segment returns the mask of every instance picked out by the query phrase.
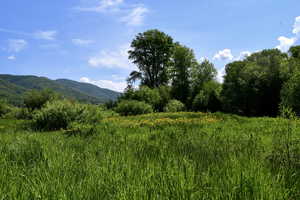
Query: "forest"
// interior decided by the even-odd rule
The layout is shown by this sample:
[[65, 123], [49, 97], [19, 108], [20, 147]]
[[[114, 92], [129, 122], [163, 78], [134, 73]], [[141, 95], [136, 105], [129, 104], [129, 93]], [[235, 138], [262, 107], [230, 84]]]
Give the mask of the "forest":
[[[252, 54], [241, 60], [235, 61], [226, 65], [224, 79], [223, 83], [216, 81], [217, 71], [213, 64], [208, 59], [200, 62], [196, 59], [193, 50], [173, 40], [171, 36], [157, 30], [150, 30], [143, 33], [138, 34], [131, 44], [132, 49], [129, 53], [129, 59], [138, 66], [138, 71], [133, 71], [128, 78], [128, 87], [121, 99], [143, 101], [151, 105], [154, 111], [160, 112], [170, 106], [175, 111], [181, 111], [186, 110], [193, 111], [214, 112], [219, 111], [247, 116], [277, 116], [286, 112], [300, 113], [299, 91], [300, 83], [300, 46], [292, 46], [286, 54], [277, 49], [267, 49]], [[136, 81], [139, 85], [138, 90], [134, 86]]]

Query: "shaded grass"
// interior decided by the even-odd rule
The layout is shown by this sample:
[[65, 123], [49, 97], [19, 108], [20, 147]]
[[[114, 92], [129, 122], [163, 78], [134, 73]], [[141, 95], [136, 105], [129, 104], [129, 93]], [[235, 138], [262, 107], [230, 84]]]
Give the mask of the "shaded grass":
[[[300, 199], [300, 166], [299, 122], [281, 119], [265, 118], [245, 118], [231, 115], [195, 113], [164, 113], [130, 117], [116, 117], [105, 120], [96, 127], [96, 133], [89, 137], [67, 136], [63, 131], [44, 133], [39, 133], [24, 131], [19, 128], [25, 122], [9, 120], [0, 120], [0, 199], [174, 199]], [[133, 128], [130, 123], [140, 125]], [[154, 123], [149, 125], [145, 121]]]

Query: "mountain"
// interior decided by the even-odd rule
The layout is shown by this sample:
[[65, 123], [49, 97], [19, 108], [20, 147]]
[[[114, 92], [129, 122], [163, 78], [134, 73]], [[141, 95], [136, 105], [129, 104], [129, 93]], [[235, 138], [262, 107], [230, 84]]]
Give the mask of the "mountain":
[[66, 87], [71, 88], [85, 94], [98, 98], [102, 99], [106, 99], [110, 100], [110, 99], [114, 100], [117, 99], [120, 95], [120, 93], [107, 89], [99, 88], [99, 87], [92, 84], [86, 83], [82, 83], [66, 79], [59, 79], [55, 81], [62, 85], [63, 85]]
[[74, 81], [65, 79], [53, 80], [49, 79], [45, 77], [31, 76], [2, 75], [0, 73], [0, 98], [6, 98], [10, 102], [14, 104], [20, 104], [22, 101], [22, 97], [24, 94], [26, 92], [33, 89], [39, 90], [46, 89], [50, 89], [65, 96], [65, 97], [75, 99], [82, 102], [93, 103], [97, 104], [106, 102], [112, 100], [112, 101], [116, 100], [120, 93], [110, 90], [101, 88], [94, 85]]

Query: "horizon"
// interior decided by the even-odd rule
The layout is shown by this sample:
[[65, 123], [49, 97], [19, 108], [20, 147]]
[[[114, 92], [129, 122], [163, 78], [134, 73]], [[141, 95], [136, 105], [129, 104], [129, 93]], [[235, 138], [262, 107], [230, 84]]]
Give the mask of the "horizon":
[[227, 63], [241, 59], [250, 54], [265, 49], [277, 48], [285, 52], [292, 46], [300, 44], [300, 2], [295, 0], [288, 0], [283, 2], [267, 0], [260, 1], [256, 0], [247, 0], [243, 1], [233, 0], [222, 2], [216, 0], [200, 2], [196, 0], [192, 0], [188, 2], [174, 2], [169, 0], [157, 3], [149, 0], [76, 0], [65, 2], [54, 0], [50, 2], [36, 2], [30, 5], [26, 2], [20, 2], [16, 0], [4, 0], [0, 9], [3, 16], [0, 20], [0, 57], [1, 63], [0, 74], [21, 75], [31, 75], [49, 78], [53, 80], [60, 79], [67, 79], [96, 85], [100, 87], [121, 92], [126, 86], [126, 78], [136, 67], [128, 61], [127, 51], [131, 42], [138, 33], [151, 29], [158, 29], [173, 37], [174, 40], [194, 50], [198, 62], [205, 58], [214, 63], [219, 73], [218, 77], [219, 81], [224, 73], [224, 67]]

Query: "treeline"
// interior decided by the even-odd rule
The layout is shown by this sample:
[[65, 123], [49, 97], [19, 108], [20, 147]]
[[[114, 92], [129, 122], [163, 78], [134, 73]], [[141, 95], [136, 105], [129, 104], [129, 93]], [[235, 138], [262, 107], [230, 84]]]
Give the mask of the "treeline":
[[[269, 49], [254, 53], [243, 60], [230, 63], [226, 65], [226, 73], [222, 84], [216, 81], [217, 71], [212, 63], [207, 60], [201, 62], [197, 61], [193, 50], [179, 43], [174, 41], [172, 37], [158, 30], [150, 30], [143, 33], [139, 33], [134, 39], [131, 44], [131, 50], [129, 52], [129, 59], [137, 66], [138, 70], [131, 72], [127, 80], [128, 86], [124, 94], [120, 97], [116, 106], [119, 111], [125, 115], [132, 114], [133, 110], [142, 110], [137, 112], [149, 112], [154, 111], [158, 112], [165, 111], [174, 112], [183, 110], [213, 112], [220, 111], [249, 116], [276, 116], [282, 112], [294, 112], [300, 115], [300, 46], [291, 47], [288, 53], [284, 53], [276, 49]], [[145, 110], [136, 108], [139, 102]], [[138, 89], [134, 87], [137, 83], [139, 85]]]

